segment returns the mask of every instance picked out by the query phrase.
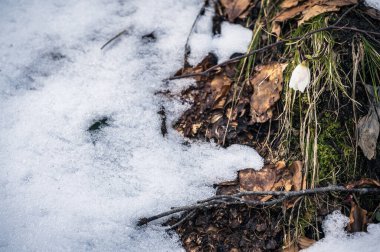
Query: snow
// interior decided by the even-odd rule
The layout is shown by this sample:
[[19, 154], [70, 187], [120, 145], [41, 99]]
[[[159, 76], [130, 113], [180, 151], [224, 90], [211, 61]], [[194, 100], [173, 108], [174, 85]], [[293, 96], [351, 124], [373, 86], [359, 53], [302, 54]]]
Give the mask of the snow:
[[360, 232], [352, 234], [348, 234], [344, 229], [349, 222], [349, 218], [343, 215], [339, 211], [335, 211], [327, 217], [323, 224], [323, 230], [326, 236], [325, 238], [317, 242], [312, 246], [307, 249], [301, 251], [306, 252], [328, 252], [332, 251], [337, 252], [355, 252], [359, 251], [368, 252], [378, 252], [379, 250], [378, 240], [380, 239], [380, 224], [370, 224], [368, 227], [368, 233]]
[[[169, 126], [187, 107], [174, 100], [167, 100], [153, 93], [164, 88], [179, 90], [190, 85], [191, 79], [167, 83], [162, 81], [181, 67], [185, 41], [192, 24], [202, 4], [202, 0], [139, 0], [131, 1], [92, 0], [74, 1], [3, 0], [0, 5], [0, 245], [0, 251], [182, 251], [177, 235], [167, 235], [159, 221], [142, 228], [136, 228], [137, 219], [167, 210], [171, 207], [187, 204], [214, 194], [213, 183], [236, 177], [236, 170], [247, 167], [262, 168], [262, 159], [254, 150], [243, 146], [233, 146], [222, 150], [211, 143], [191, 142], [190, 146], [183, 144], [185, 140]], [[222, 36], [205, 41], [223, 60], [236, 51], [245, 52], [251, 32], [234, 25], [222, 24]], [[164, 139], [160, 132], [160, 120], [157, 112], [163, 104], [167, 109], [169, 134]], [[95, 121], [108, 117], [108, 126], [90, 134], [87, 130]], [[102, 50], [99, 48], [110, 38], [124, 29], [126, 33]], [[141, 37], [153, 31], [157, 41], [143, 41]], [[235, 41], [237, 46], [226, 50], [231, 46]]]
[[190, 36], [189, 43], [191, 50], [191, 54], [188, 60], [191, 65], [195, 65], [201, 61], [209, 52], [213, 52], [218, 58], [219, 63], [229, 59], [234, 53], [245, 53], [250, 43], [252, 36], [252, 31], [240, 25], [230, 23], [225, 21], [221, 23], [221, 34], [212, 35], [212, 19], [214, 12], [212, 7], [205, 8], [205, 14], [199, 18], [198, 22], [195, 25], [193, 34]]
[[380, 0], [365, 0], [366, 3], [370, 6], [379, 10], [380, 10]]

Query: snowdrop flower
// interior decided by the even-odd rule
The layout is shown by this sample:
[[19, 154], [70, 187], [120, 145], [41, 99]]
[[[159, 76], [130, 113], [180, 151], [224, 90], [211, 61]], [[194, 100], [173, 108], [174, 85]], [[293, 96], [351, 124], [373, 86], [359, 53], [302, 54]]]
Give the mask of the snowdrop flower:
[[310, 84], [311, 77], [310, 70], [306, 65], [305, 62], [302, 62], [302, 63], [296, 66], [292, 73], [289, 84], [289, 87], [295, 89], [293, 90], [298, 90], [303, 93], [308, 85]]

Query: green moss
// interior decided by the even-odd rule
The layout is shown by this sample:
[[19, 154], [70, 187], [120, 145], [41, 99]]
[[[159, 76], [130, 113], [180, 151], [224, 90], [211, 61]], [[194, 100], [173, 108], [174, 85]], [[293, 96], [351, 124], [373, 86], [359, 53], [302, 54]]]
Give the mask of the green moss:
[[324, 184], [329, 183], [341, 183], [346, 181], [354, 176], [352, 173], [354, 166], [354, 161], [355, 155], [353, 146], [350, 143], [350, 132], [347, 131], [346, 126], [335, 120], [334, 116], [329, 113], [324, 113], [321, 119], [319, 136], [318, 141], [318, 152], [319, 174], [319, 182]]

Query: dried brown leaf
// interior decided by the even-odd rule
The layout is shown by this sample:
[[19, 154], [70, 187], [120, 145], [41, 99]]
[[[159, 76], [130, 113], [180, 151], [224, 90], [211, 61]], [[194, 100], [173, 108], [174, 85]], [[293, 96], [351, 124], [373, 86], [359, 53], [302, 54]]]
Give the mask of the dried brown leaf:
[[300, 25], [309, 20], [321, 14], [328, 12], [338, 11], [340, 7], [336, 6], [320, 5], [316, 5], [309, 8], [308, 8], [302, 12], [303, 16], [298, 22], [298, 25]]
[[259, 122], [262, 123], [268, 121], [272, 116], [272, 106], [279, 100], [282, 89], [283, 71], [288, 64], [283, 64], [275, 62], [267, 65], [261, 65], [256, 68], [256, 73], [250, 81], [251, 85], [253, 89], [253, 94], [251, 97], [250, 105], [251, 109], [251, 123]]
[[301, 16], [301, 18], [298, 23], [299, 25], [309, 20], [314, 17], [324, 13], [340, 10], [341, 7], [351, 5], [358, 3], [358, 0], [312, 0], [308, 1], [305, 1], [301, 3], [298, 0], [297, 5], [292, 1], [286, 1], [285, 6], [289, 7], [284, 7], [283, 10], [272, 20], [278, 22], [282, 22]]
[[364, 11], [364, 13], [368, 15], [372, 18], [375, 19], [380, 20], [380, 11], [374, 8], [366, 8]]
[[272, 24], [272, 28], [271, 32], [275, 34], [279, 37], [281, 33], [281, 26], [279, 22], [273, 22]]
[[[217, 59], [215, 55], [210, 53], [197, 65], [195, 67], [189, 66], [184, 67], [180, 69], [176, 72], [174, 76], [179, 76], [187, 74], [191, 74], [203, 72], [205, 70], [217, 64]], [[201, 78], [201, 76], [196, 76], [195, 78], [198, 82]]]
[[293, 242], [289, 243], [291, 244], [286, 244], [284, 247], [283, 245], [282, 252], [298, 252], [299, 250], [298, 245]]
[[346, 188], [348, 189], [357, 188], [355, 187], [360, 187], [371, 186], [380, 187], [380, 181], [374, 179], [368, 178], [363, 178], [358, 181], [352, 182], [346, 185]]
[[302, 189], [302, 167], [303, 165], [301, 161], [294, 161], [290, 167], [289, 168], [293, 176], [292, 179], [292, 183], [294, 191], [298, 191]]
[[191, 130], [193, 134], [196, 134], [198, 130], [202, 125], [202, 123], [195, 123], [197, 124], [193, 124]]
[[299, 241], [297, 241], [300, 248], [301, 249], [306, 249], [312, 245], [316, 242], [316, 240], [308, 238], [304, 236], [302, 236], [297, 240]]
[[375, 113], [374, 109], [370, 109], [369, 113], [365, 116], [359, 119], [358, 124], [358, 129], [359, 139], [358, 143], [364, 154], [370, 160], [376, 157], [376, 151], [377, 141], [379, 134], [380, 127], [376, 112]]
[[228, 92], [231, 86], [232, 80], [222, 73], [221, 73], [217, 75], [216, 75], [210, 84], [213, 97], [213, 109], [216, 109], [223, 108], [226, 101], [226, 95]]
[[361, 208], [353, 201], [351, 201], [351, 208], [348, 227], [347, 228], [349, 232], [359, 232], [366, 231], [367, 227], [367, 211]]
[[297, 6], [299, 2], [299, 0], [284, 0], [280, 5], [281, 9], [286, 9], [292, 7]]
[[239, 171], [239, 176], [240, 190], [243, 191], [267, 191], [271, 190], [274, 184], [276, 179], [276, 175], [275, 170], [274, 170], [272, 165], [268, 165], [263, 168], [262, 169], [257, 171], [253, 169], [246, 169]]
[[227, 17], [230, 22], [232, 22], [238, 17], [242, 14], [243, 14], [250, 4], [250, 0], [221, 0], [220, 2], [225, 9], [225, 12]]
[[213, 124], [220, 120], [223, 116], [223, 114], [221, 113], [216, 113], [218, 114], [214, 114], [211, 118], [210, 122]]
[[281, 12], [275, 17], [273, 21], [276, 22], [284, 22], [290, 19], [292, 19], [296, 17], [302, 13], [308, 6], [307, 4], [303, 4], [305, 5], [296, 6], [292, 8], [285, 10]]

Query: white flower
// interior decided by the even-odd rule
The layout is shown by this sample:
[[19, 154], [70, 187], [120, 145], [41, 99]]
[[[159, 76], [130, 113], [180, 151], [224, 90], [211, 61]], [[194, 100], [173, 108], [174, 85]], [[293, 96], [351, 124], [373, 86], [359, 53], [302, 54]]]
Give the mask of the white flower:
[[293, 90], [298, 90], [303, 93], [307, 87], [310, 83], [311, 78], [310, 69], [306, 66], [305, 62], [302, 62], [302, 63], [296, 66], [292, 73], [289, 84], [289, 87], [295, 89]]

